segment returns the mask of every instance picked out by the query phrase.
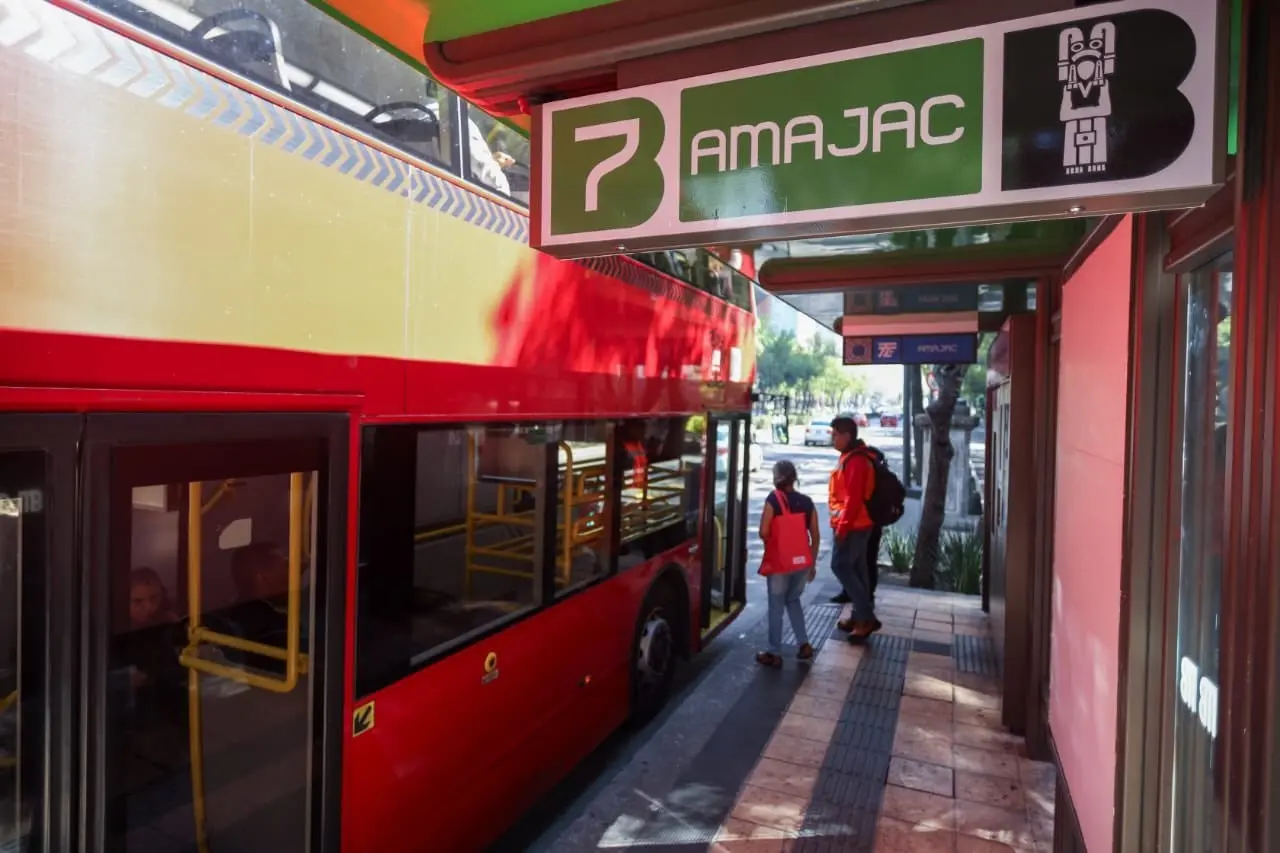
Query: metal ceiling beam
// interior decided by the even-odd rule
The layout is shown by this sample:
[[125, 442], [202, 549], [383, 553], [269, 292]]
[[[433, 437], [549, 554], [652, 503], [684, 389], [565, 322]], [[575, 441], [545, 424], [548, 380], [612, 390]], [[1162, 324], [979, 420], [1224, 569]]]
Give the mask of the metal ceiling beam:
[[759, 269], [759, 283], [766, 291], [780, 296], [820, 292], [842, 292], [855, 287], [889, 286], [921, 284], [986, 283], [1012, 279], [1027, 279], [1060, 273], [1071, 256], [1074, 246], [1021, 246], [1017, 251], [993, 251], [993, 246], [979, 245], [925, 252], [882, 253], [871, 257], [864, 255], [818, 258], [775, 258], [765, 262]]
[[513, 115], [527, 112], [531, 103], [600, 92], [749, 65], [930, 34], [1072, 7], [1072, 0], [928, 0], [928, 9], [922, 8], [924, 0], [620, 0], [614, 3], [478, 35], [425, 45], [425, 63], [437, 78], [494, 114]]

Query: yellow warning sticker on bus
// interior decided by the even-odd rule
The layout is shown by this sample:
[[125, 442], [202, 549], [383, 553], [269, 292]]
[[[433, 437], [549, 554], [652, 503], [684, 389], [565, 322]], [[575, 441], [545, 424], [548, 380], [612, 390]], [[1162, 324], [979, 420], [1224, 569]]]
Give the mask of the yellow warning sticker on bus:
[[366, 704], [356, 708], [353, 717], [353, 737], [357, 737], [373, 729], [375, 725], [375, 703], [371, 701]]

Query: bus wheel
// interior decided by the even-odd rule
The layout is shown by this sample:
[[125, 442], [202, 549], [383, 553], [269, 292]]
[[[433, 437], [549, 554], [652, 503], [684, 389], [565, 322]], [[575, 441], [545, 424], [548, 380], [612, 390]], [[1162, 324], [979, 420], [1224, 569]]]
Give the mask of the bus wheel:
[[643, 605], [634, 640], [631, 671], [632, 693], [632, 722], [641, 723], [649, 721], [662, 709], [668, 697], [679, 655], [677, 633], [679, 622], [678, 597], [669, 584], [658, 582], [649, 593]]

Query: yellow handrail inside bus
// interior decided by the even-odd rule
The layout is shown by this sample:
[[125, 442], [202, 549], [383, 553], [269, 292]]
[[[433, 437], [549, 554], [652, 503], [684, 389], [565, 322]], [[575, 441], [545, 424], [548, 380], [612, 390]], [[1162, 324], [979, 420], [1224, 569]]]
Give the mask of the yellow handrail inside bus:
[[[211, 630], [201, 624], [202, 553], [201, 548], [200, 483], [189, 483], [188, 550], [188, 644], [180, 654], [180, 662], [190, 669], [273, 692], [288, 693], [296, 687], [299, 675], [306, 670], [305, 656], [301, 652], [301, 582], [303, 547], [305, 474], [293, 472], [290, 476], [290, 503], [286, 648], [263, 644]], [[205, 659], [199, 655], [201, 645], [220, 646], [262, 655], [286, 663], [284, 677], [268, 676]]]
[[[203, 541], [202, 517], [204, 508], [201, 482], [188, 483], [187, 569], [188, 573], [188, 643], [179, 656], [180, 663], [188, 669], [189, 745], [191, 760], [192, 800], [196, 840], [199, 853], [208, 853], [207, 817], [203, 758], [201, 672], [277, 693], [292, 692], [307, 667], [307, 657], [301, 652], [302, 562], [304, 543], [304, 507], [308, 505], [306, 474], [290, 473], [288, 580], [286, 627], [286, 648], [280, 648], [209, 630], [201, 624], [202, 607], [201, 600]], [[285, 675], [280, 679], [204, 659], [199, 654], [202, 645], [221, 646], [262, 655], [285, 662]]]
[[[497, 490], [492, 510], [478, 507], [478, 484], [482, 479], [478, 474], [475, 437], [468, 436], [468, 472], [465, 523], [415, 535], [418, 544], [458, 532], [465, 532], [465, 597], [470, 599], [474, 575], [483, 574], [534, 579], [535, 511], [517, 509], [522, 498], [536, 494], [536, 483], [488, 480]], [[555, 525], [557, 537], [554, 561], [556, 586], [562, 587], [572, 583], [573, 556], [585, 547], [590, 547], [605, 534], [609, 500], [606, 492], [608, 455], [599, 460], [581, 461], [568, 441], [557, 445], [560, 507]], [[622, 542], [629, 542], [683, 517], [684, 464], [680, 458], [646, 465], [641, 473], [629, 470], [616, 485], [622, 492], [620, 527]], [[476, 537], [481, 531], [505, 528], [506, 537], [480, 545]]]

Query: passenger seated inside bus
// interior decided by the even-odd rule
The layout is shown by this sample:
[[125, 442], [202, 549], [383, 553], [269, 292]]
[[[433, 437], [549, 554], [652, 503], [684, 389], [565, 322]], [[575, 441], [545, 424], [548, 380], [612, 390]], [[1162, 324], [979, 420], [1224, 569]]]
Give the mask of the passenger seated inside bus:
[[150, 567], [138, 567], [130, 575], [129, 598], [130, 630], [119, 638], [121, 659], [127, 668], [129, 684], [134, 692], [134, 705], [139, 708], [180, 711], [181, 694], [185, 693], [185, 673], [178, 660], [178, 654], [184, 640], [177, 613], [170, 601], [168, 592], [158, 574]]
[[[230, 569], [237, 594], [236, 602], [218, 613], [219, 619], [225, 620], [236, 635], [244, 639], [283, 649], [287, 646], [289, 571], [289, 557], [287, 551], [270, 541], [245, 545], [232, 552]], [[275, 675], [284, 675], [285, 666], [283, 661], [253, 653], [227, 649], [227, 655], [243, 665]], [[305, 652], [308, 642], [309, 608], [303, 606], [301, 616], [301, 647]]]
[[139, 790], [188, 765], [188, 696], [186, 671], [178, 658], [185, 641], [185, 626], [181, 623], [158, 572], [146, 565], [132, 569], [128, 574], [127, 629], [114, 635], [112, 665], [108, 675], [109, 704], [117, 710], [115, 729], [122, 737], [112, 742], [125, 790]]

